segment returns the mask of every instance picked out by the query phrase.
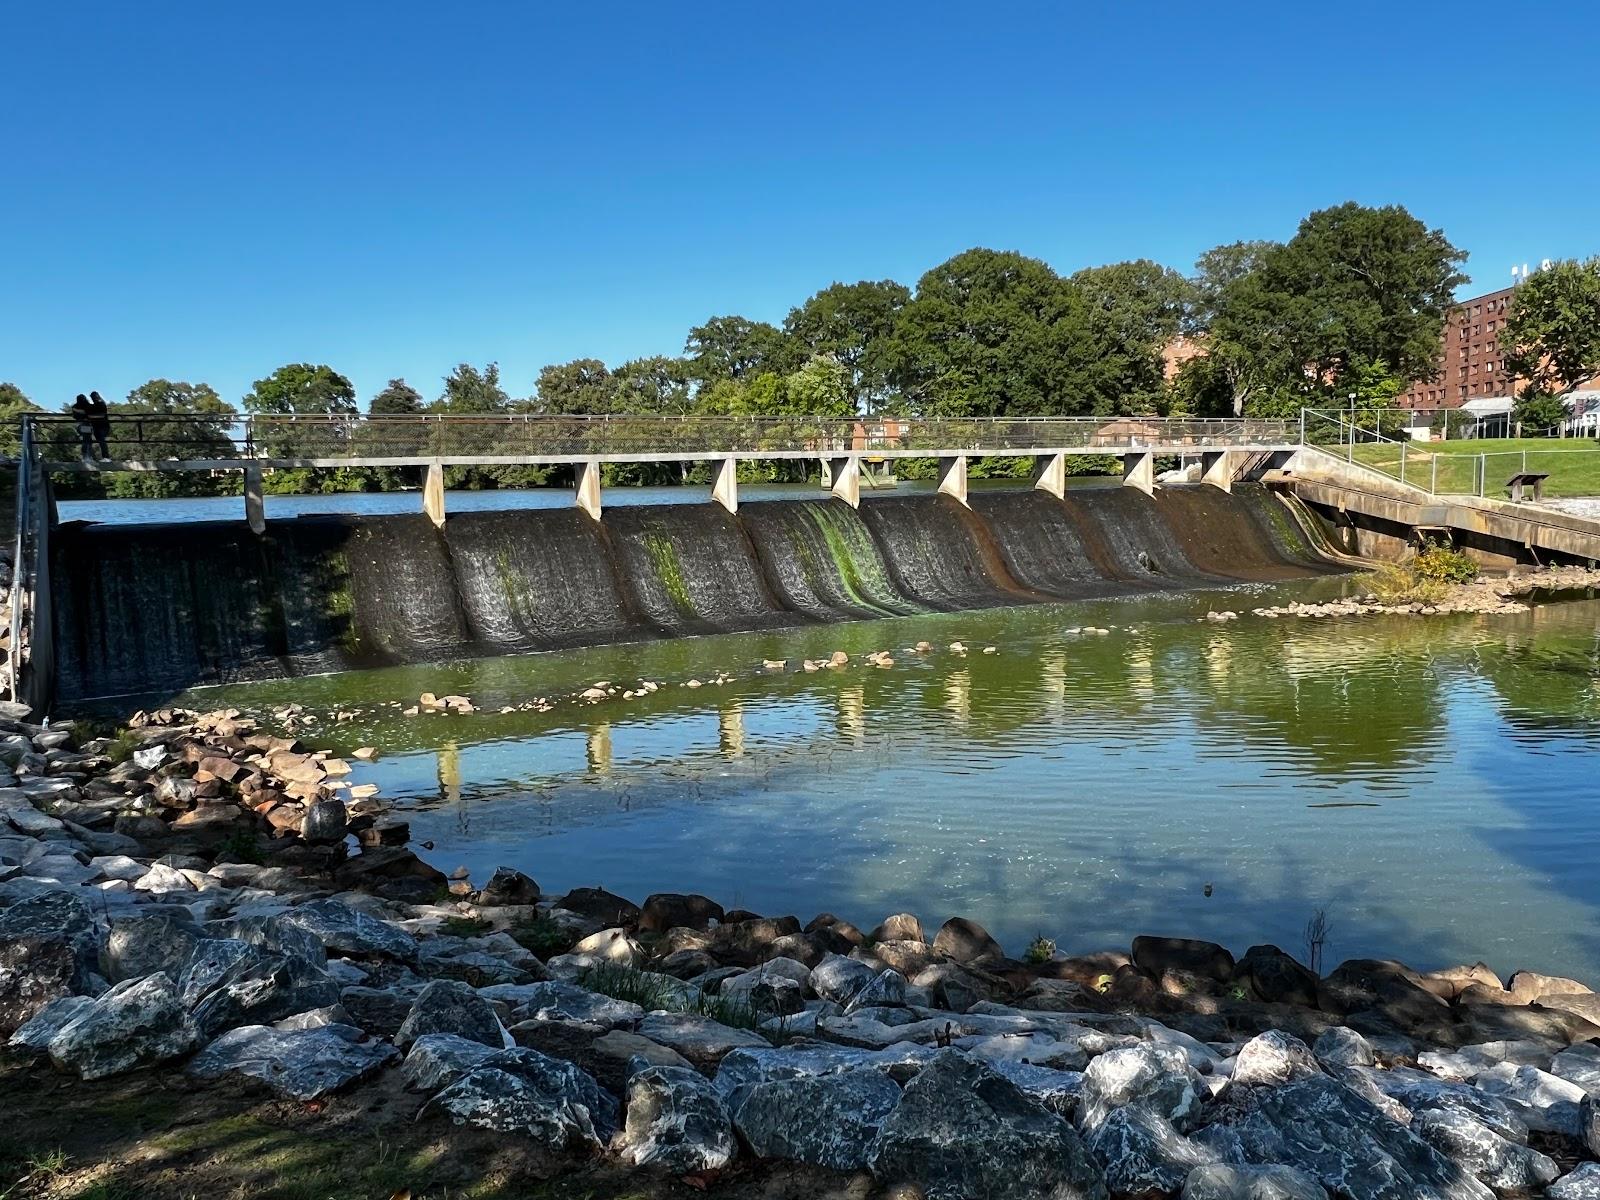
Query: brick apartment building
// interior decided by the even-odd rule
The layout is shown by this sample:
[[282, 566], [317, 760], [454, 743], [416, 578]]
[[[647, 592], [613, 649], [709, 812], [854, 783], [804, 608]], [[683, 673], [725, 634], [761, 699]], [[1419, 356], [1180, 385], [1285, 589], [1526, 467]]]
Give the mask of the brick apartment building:
[[1504, 356], [1498, 338], [1505, 323], [1514, 289], [1506, 288], [1460, 302], [1445, 319], [1437, 381], [1417, 381], [1396, 399], [1397, 408], [1421, 411], [1456, 408], [1470, 400], [1491, 397], [1514, 397], [1518, 386], [1505, 369]]

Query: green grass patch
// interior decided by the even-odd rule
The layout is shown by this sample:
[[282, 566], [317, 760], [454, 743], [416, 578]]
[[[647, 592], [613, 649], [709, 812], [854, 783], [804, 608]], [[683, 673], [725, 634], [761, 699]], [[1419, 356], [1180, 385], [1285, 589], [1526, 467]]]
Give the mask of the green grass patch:
[[444, 920], [441, 924], [439, 932], [451, 936], [467, 938], [479, 936], [493, 930], [492, 922], [482, 918], [468, 917], [452, 917]]
[[513, 925], [508, 930], [509, 935], [526, 949], [542, 959], [564, 953], [574, 945], [577, 939], [557, 922], [542, 914], [530, 920]]
[[[1477, 494], [1480, 469], [1484, 477], [1483, 495], [1503, 498], [1507, 478], [1524, 470], [1549, 474], [1544, 493], [1548, 497], [1600, 496], [1600, 442], [1583, 439], [1476, 439], [1404, 444], [1405, 482], [1451, 494]], [[1354, 460], [1399, 478], [1403, 446], [1395, 443], [1361, 443], [1354, 448]], [[1337, 455], [1347, 452], [1341, 446], [1329, 445], [1324, 448]]]

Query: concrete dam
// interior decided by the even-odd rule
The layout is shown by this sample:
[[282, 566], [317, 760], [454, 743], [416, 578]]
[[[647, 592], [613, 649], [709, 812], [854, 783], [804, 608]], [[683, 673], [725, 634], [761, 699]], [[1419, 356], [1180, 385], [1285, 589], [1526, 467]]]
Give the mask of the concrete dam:
[[171, 691], [197, 685], [702, 634], [1070, 600], [1294, 577], [1342, 569], [1321, 554], [1290, 506], [1258, 485], [1236, 484], [1231, 493], [1207, 486], [1073, 488], [1062, 498], [1034, 489], [974, 491], [968, 507], [938, 494], [874, 498], [855, 508], [835, 498], [746, 503], [734, 514], [715, 504], [617, 506], [598, 521], [578, 508], [453, 514], [441, 528], [424, 516], [308, 516], [272, 522], [260, 536], [240, 522], [133, 525], [63, 524], [53, 534], [50, 551], [59, 696], [64, 699]]

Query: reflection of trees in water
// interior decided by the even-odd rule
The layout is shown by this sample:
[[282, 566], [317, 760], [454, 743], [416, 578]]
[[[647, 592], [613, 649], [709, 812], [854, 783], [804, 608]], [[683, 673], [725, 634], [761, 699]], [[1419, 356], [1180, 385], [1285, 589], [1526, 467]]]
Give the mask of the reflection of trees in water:
[[[1200, 752], [1291, 763], [1298, 773], [1342, 777], [1395, 772], [1427, 757], [1447, 731], [1451, 690], [1482, 680], [1495, 690], [1511, 730], [1542, 736], [1554, 731], [1591, 737], [1600, 708], [1600, 642], [1593, 604], [1540, 608], [1525, 617], [1249, 621], [1223, 627], [1172, 621], [1104, 636], [1029, 636], [993, 655], [956, 657], [942, 650], [925, 659], [898, 651], [896, 669], [761, 676], [714, 694], [673, 690], [562, 727], [584, 738], [583, 765], [533, 778], [470, 781], [471, 800], [525, 795], [541, 785], [559, 806], [584, 795], [584, 804], [627, 793], [633, 803], [781, 785], [788, 773], [866, 773], [905, 762], [907, 750], [932, 769], [981, 769], [987, 753], [1047, 750], [1063, 744], [1113, 741], [1134, 746], [1177, 738], [1195, 741]], [[717, 722], [639, 760], [612, 761], [611, 730], [665, 724], [700, 712]], [[532, 742], [552, 731], [517, 713], [498, 737]]]

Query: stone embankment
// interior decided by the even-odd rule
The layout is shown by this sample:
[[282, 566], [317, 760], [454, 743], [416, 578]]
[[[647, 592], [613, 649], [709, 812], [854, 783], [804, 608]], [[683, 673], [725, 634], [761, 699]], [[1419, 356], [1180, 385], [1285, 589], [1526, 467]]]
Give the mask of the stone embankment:
[[[1507, 614], [1526, 612], [1530, 607], [1518, 599], [1535, 593], [1600, 589], [1600, 570], [1573, 566], [1549, 567], [1506, 577], [1483, 577], [1468, 583], [1452, 584], [1444, 596], [1431, 603], [1385, 601], [1372, 594], [1321, 603], [1299, 603], [1250, 609], [1252, 615], [1269, 618], [1290, 617], [1338, 617], [1372, 615], [1428, 615], [1456, 613]], [[1201, 619], [1218, 623], [1237, 619], [1240, 614], [1231, 610], [1210, 611]]]
[[422, 1124], [475, 1127], [498, 1139], [708, 1187], [762, 1160], [839, 1175], [839, 1193], [947, 1200], [1086, 1197], [1486, 1199], [1495, 1195], [1600, 1198], [1600, 998], [1579, 982], [1520, 971], [1505, 982], [1481, 964], [1421, 973], [1396, 962], [1352, 960], [1321, 977], [1283, 950], [1141, 936], [1125, 951], [1066, 957], [1041, 940], [1016, 960], [975, 922], [955, 917], [930, 932], [914, 914], [894, 914], [869, 931], [827, 913], [807, 921], [729, 909], [702, 895], [655, 894], [637, 903], [594, 887], [551, 898], [529, 876], [504, 867], [485, 881], [449, 880], [406, 849], [404, 825], [345, 780], [346, 764], [228, 713], [158, 712], [118, 739], [75, 746], [71, 732], [28, 724], [13, 711], [0, 721], [0, 1019], [6, 1055], [85, 1082], [141, 1073], [156, 1087], [251, 1088], [304, 1104], [391, 1086]]

